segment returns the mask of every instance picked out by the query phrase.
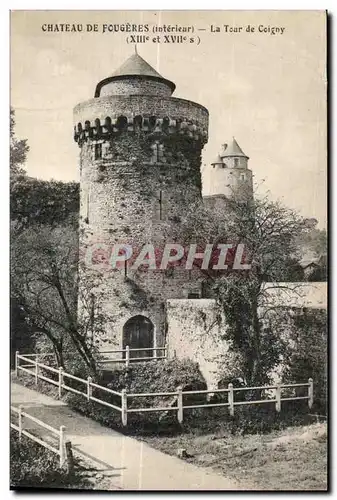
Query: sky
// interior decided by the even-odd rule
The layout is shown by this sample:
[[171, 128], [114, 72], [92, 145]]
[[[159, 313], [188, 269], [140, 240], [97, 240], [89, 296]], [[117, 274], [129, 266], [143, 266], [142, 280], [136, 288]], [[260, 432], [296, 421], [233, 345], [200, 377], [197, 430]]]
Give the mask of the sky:
[[[13, 11], [11, 17], [11, 103], [16, 113], [16, 135], [20, 138], [27, 138], [30, 149], [26, 164], [27, 174], [46, 179], [79, 180], [78, 147], [74, 141], [72, 112], [75, 104], [93, 97], [96, 83], [114, 72], [134, 52], [134, 45], [125, 41], [129, 33], [113, 32], [102, 33], [102, 24], [148, 23], [150, 28], [167, 24], [194, 27], [194, 37], [200, 36], [200, 43], [137, 43], [138, 53], [166, 78], [176, 83], [174, 96], [195, 101], [209, 109], [209, 140], [203, 151], [202, 167], [204, 195], [208, 193], [209, 179], [212, 172], [210, 163], [221, 149], [222, 144], [230, 141], [233, 135], [250, 159], [249, 166], [253, 171], [257, 192], [263, 194], [267, 192], [273, 200], [279, 199], [288, 206], [297, 210], [304, 216], [318, 219], [320, 227], [326, 227], [327, 200], [326, 51], [325, 13], [321, 11], [48, 11]], [[99, 32], [44, 32], [41, 25], [57, 23], [93, 24], [98, 23]], [[225, 32], [224, 26], [242, 27], [240, 32]], [[283, 33], [270, 34], [269, 27], [285, 28]], [[255, 27], [254, 33], [246, 31], [248, 25]], [[259, 32], [259, 25], [263, 27], [267, 32]], [[220, 26], [221, 32], [215, 32], [215, 26]]]

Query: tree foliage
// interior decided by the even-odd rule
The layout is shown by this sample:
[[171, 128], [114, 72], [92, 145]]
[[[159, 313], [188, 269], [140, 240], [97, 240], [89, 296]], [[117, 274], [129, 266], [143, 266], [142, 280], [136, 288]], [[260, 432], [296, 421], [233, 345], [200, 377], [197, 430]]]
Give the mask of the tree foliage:
[[[78, 245], [76, 232], [78, 223], [79, 199], [79, 187], [77, 182], [67, 183], [56, 181], [47, 181], [33, 178], [26, 175], [23, 167], [29, 147], [26, 140], [18, 140], [15, 136], [15, 113], [11, 108], [10, 121], [10, 206], [11, 228], [11, 346], [12, 358], [15, 350], [33, 349], [38, 338], [41, 347], [41, 334], [44, 328], [59, 354], [63, 340], [64, 332], [61, 327], [57, 328], [55, 321], [52, 329], [43, 315], [51, 311], [55, 315], [54, 320], [60, 320], [60, 311], [57, 306], [54, 310], [55, 296], [49, 287], [39, 296], [39, 300], [42, 317], [38, 318], [37, 313], [37, 302], [33, 305], [32, 298], [38, 289], [38, 277], [35, 281], [31, 278], [35, 271], [40, 278], [40, 287], [42, 282], [39, 265], [39, 261], [43, 262], [45, 257], [41, 252], [43, 244], [49, 237], [50, 251], [54, 248], [56, 254], [61, 248], [51, 236], [56, 234], [58, 228], [59, 235], [69, 235], [73, 245], [73, 256], [77, 253]], [[76, 283], [76, 266], [70, 258], [69, 269], [69, 282]], [[67, 243], [62, 251], [69, 249]], [[31, 287], [34, 282], [36, 289]], [[35, 249], [37, 254], [33, 257]], [[28, 263], [32, 265], [30, 270]]]
[[284, 357], [285, 370], [284, 377], [285, 381], [290, 382], [301, 380], [305, 381], [309, 378], [313, 378], [314, 382], [314, 394], [315, 410], [326, 415], [327, 409], [328, 385], [327, 348], [328, 350], [327, 327], [327, 315], [325, 310], [313, 309], [306, 309], [295, 313], [292, 315], [292, 327], [289, 334], [289, 339]]
[[260, 198], [256, 197], [254, 201], [238, 201], [234, 198], [230, 201], [227, 216], [227, 228], [232, 241], [245, 244], [251, 267], [249, 271], [236, 271], [228, 272], [226, 276], [220, 276], [215, 279], [214, 288], [225, 313], [229, 326], [225, 337], [231, 342], [233, 349], [239, 349], [244, 356], [243, 371], [244, 378], [248, 385], [260, 385], [268, 382], [271, 372], [281, 359], [282, 350], [284, 346], [277, 329], [273, 331], [270, 323], [265, 321], [266, 310], [276, 309], [269, 302], [265, 282], [271, 282], [275, 290], [287, 288], [294, 292], [294, 286], [288, 281], [292, 279], [291, 268], [298, 257], [295, 238], [299, 233], [305, 230], [304, 221], [298, 214], [277, 202], [272, 202], [266, 198]]
[[233, 257], [229, 255], [227, 270], [203, 270], [209, 296], [217, 299], [225, 315], [228, 327], [224, 333], [224, 338], [234, 350], [238, 350], [243, 356], [242, 377], [247, 384], [258, 385], [268, 382], [271, 372], [280, 360], [285, 345], [277, 328], [277, 322], [267, 318], [266, 310], [279, 310], [269, 303], [265, 283], [271, 281], [274, 291], [288, 289], [293, 292], [297, 287], [292, 283], [302, 277], [299, 261], [300, 256], [296, 242], [296, 237], [307, 229], [304, 221], [298, 214], [279, 203], [270, 201], [267, 197], [243, 200], [234, 196], [224, 206], [216, 211], [205, 207], [193, 208], [192, 213], [185, 216], [183, 233], [203, 244], [213, 242], [215, 248], [218, 243], [224, 242], [233, 244], [234, 248], [239, 244], [244, 244], [246, 249], [243, 261], [252, 265], [249, 270], [233, 270]]
[[19, 174], [23, 175], [25, 174], [25, 170], [23, 166], [26, 160], [27, 154], [29, 151], [29, 147], [26, 139], [17, 139], [15, 135], [15, 112], [12, 107], [10, 110], [10, 174], [14, 176]]
[[[65, 354], [76, 351], [80, 356], [90, 371], [95, 373], [96, 369], [94, 350], [90, 344], [90, 329], [93, 315], [97, 311], [84, 312], [83, 316], [77, 317], [77, 308], [78, 294], [83, 293], [90, 296], [90, 290], [78, 291], [77, 282], [78, 258], [78, 241], [77, 232], [70, 227], [53, 227], [44, 225], [22, 230], [12, 239], [11, 252], [11, 281], [12, 295], [23, 312], [27, 326], [38, 337], [47, 338], [53, 348], [59, 365], [65, 367], [67, 360]], [[90, 283], [86, 283], [86, 288], [90, 287]]]
[[10, 202], [10, 208], [11, 220], [15, 221], [16, 227], [22, 229], [30, 227], [35, 224], [43, 224], [55, 227], [61, 225], [72, 225], [76, 227], [78, 223], [79, 203], [79, 185], [75, 182], [49, 181], [37, 179], [26, 176], [17, 176], [11, 179]]

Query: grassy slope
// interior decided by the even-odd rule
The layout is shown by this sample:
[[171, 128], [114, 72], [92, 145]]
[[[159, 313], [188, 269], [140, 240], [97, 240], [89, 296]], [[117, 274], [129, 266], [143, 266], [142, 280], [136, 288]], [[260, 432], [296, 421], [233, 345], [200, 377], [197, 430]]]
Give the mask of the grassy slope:
[[202, 436], [188, 434], [171, 437], [146, 437], [146, 443], [174, 456], [179, 448], [184, 448], [191, 457], [186, 460], [198, 465], [212, 468], [228, 477], [233, 477], [249, 488], [254, 488], [270, 490], [325, 490], [327, 486], [327, 429], [326, 424], [315, 424], [315, 425], [296, 427], [263, 435], [254, 435], [238, 436], [209, 434]]

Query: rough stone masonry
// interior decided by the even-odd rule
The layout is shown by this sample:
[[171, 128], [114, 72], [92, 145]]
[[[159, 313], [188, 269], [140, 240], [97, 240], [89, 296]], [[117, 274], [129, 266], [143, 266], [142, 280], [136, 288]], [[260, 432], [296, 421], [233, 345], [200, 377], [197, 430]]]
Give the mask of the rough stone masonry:
[[[208, 111], [202, 106], [193, 102], [171, 97], [176, 85], [160, 75], [144, 60], [136, 52], [111, 76], [98, 83], [94, 98], [77, 105], [74, 110], [74, 137], [80, 148], [80, 251], [83, 256], [90, 246], [99, 243], [107, 244], [111, 249], [115, 243], [127, 243], [138, 248], [150, 243], [157, 247], [164, 245], [172, 235], [179, 232], [180, 218], [187, 208], [201, 198], [201, 151], [208, 138]], [[149, 272], [133, 271], [127, 265], [112, 272], [95, 272], [83, 266], [80, 271], [80, 287], [85, 288], [89, 282], [93, 285], [90, 294], [93, 309], [99, 307], [103, 321], [102, 329], [110, 347], [119, 349], [128, 345], [135, 348], [162, 347], [166, 339], [166, 299], [186, 298], [190, 290], [199, 286], [199, 277], [194, 271], [189, 273], [184, 269], [161, 270]], [[94, 341], [102, 341], [93, 328]], [[83, 309], [83, 303], [78, 306]]]

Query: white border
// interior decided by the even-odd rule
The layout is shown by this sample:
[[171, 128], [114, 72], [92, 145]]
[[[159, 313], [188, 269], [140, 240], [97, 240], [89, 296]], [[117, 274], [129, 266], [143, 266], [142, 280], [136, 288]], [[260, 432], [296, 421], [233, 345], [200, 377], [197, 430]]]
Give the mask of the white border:
[[[9, 393], [7, 381], [9, 367], [8, 363], [9, 353], [9, 301], [7, 300], [9, 289], [8, 270], [9, 266], [8, 237], [9, 204], [8, 181], [8, 160], [9, 88], [7, 74], [7, 70], [10, 66], [9, 55], [9, 10], [141, 10], [192, 10], [190, 2], [179, 0], [173, 0], [162, 2], [148, 0], [140, 2], [127, 0], [120, 1], [102, 0], [94, 2], [82, 1], [81, 3], [68, 0], [51, 1], [47, 4], [41, 0], [29, 1], [17, 0], [10, 2], [2, 1], [0, 18], [1, 26], [0, 32], [2, 55], [1, 53], [2, 69], [1, 88], [2, 122], [1, 146], [2, 159], [0, 171], [0, 185], [2, 189], [0, 219], [2, 240], [1, 259], [2, 264], [0, 281], [2, 285], [1, 304], [2, 353], [3, 357], [0, 364], [2, 372], [2, 397], [6, 407], [6, 399], [9, 405]], [[329, 0], [324, 3], [315, 1], [284, 0], [280, 1], [258, 1], [254, 2], [241, 0], [223, 2], [211, 0], [204, 2], [195, 0], [192, 5], [194, 10], [320, 10], [327, 9], [331, 15], [337, 12], [335, 1]], [[7, 498], [12, 496], [13, 492], [9, 492], [8, 460], [9, 454], [8, 423], [8, 408], [3, 409], [1, 415], [1, 429], [3, 434], [1, 442], [1, 473], [0, 486], [1, 498]], [[337, 359], [336, 346], [334, 339], [335, 328], [330, 327], [331, 345], [333, 349], [330, 355], [331, 364], [330, 383], [332, 387], [333, 404], [330, 411], [336, 416], [336, 380], [334, 367]], [[336, 214], [336, 197], [331, 195], [332, 205], [330, 215], [331, 225], [330, 230], [333, 234], [332, 248], [337, 248], [337, 227], [336, 220], [332, 221], [332, 214]], [[335, 182], [333, 155], [331, 154], [330, 162], [331, 176], [330, 180], [334, 186]], [[330, 79], [336, 82], [336, 62], [334, 68], [330, 68]], [[333, 440], [330, 444], [332, 453], [336, 446], [336, 430], [333, 434]], [[336, 53], [334, 37], [331, 36], [331, 45], [330, 50], [332, 54]], [[337, 304], [332, 296], [331, 305], [331, 312], [337, 311]], [[335, 145], [335, 129], [331, 134], [331, 150]], [[336, 107], [331, 110], [331, 119], [336, 123]], [[31, 498], [41, 498], [41, 495], [30, 494]], [[335, 262], [331, 261], [331, 266], [334, 279], [335, 275], [333, 271]], [[329, 479], [333, 480], [333, 473], [331, 469]], [[295, 494], [290, 493], [288, 497], [295, 498]], [[332, 463], [333, 467], [336, 473], [336, 465]], [[331, 453], [332, 462], [335, 454]], [[71, 494], [61, 493], [67, 497]], [[227, 498], [234, 495], [226, 494]]]

